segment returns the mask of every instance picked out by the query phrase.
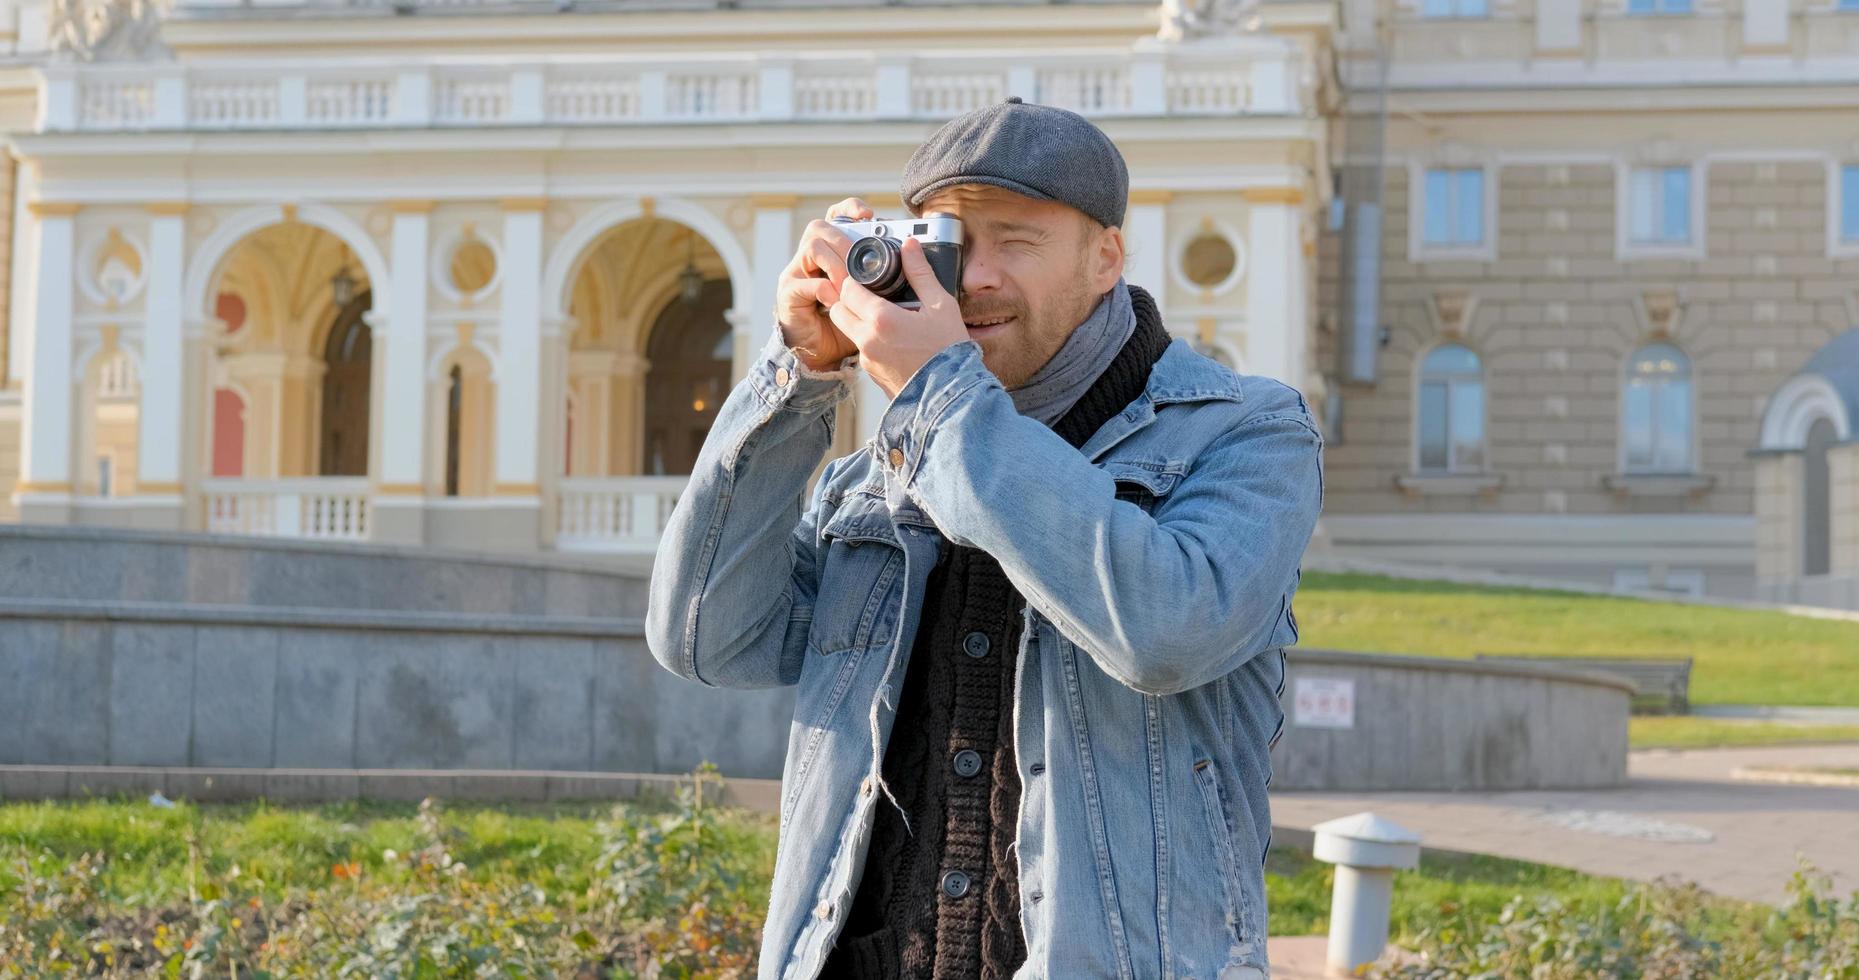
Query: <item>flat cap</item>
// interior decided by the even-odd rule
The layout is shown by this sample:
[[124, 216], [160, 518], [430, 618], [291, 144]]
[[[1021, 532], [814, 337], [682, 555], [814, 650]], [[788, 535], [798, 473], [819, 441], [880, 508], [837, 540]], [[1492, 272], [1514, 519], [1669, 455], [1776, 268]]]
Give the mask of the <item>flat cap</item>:
[[994, 185], [1028, 197], [1068, 204], [1105, 226], [1121, 226], [1129, 193], [1126, 163], [1110, 138], [1084, 117], [1062, 108], [1025, 103], [1018, 96], [960, 115], [942, 127], [914, 152], [903, 172], [901, 194], [904, 203], [915, 214], [928, 197], [943, 188], [965, 184]]

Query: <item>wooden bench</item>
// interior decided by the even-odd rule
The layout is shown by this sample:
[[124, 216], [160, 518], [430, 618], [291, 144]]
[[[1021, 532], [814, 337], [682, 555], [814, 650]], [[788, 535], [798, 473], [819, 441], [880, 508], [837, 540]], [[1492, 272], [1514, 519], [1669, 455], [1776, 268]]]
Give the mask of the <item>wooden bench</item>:
[[1600, 658], [1529, 654], [1481, 654], [1476, 655], [1477, 660], [1614, 674], [1630, 680], [1636, 686], [1630, 709], [1637, 714], [1687, 714], [1689, 710], [1688, 689], [1692, 658]]

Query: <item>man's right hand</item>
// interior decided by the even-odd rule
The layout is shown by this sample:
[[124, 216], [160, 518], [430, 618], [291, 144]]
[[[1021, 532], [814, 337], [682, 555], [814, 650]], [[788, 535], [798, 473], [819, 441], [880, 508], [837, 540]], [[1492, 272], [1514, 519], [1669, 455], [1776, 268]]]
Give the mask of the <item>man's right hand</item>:
[[845, 259], [853, 241], [829, 219], [868, 220], [876, 216], [870, 206], [858, 198], [849, 198], [828, 208], [826, 219], [812, 220], [803, 233], [797, 253], [782, 273], [777, 290], [776, 316], [786, 345], [795, 349], [802, 364], [813, 371], [834, 371], [845, 358], [858, 353], [856, 346], [835, 327], [826, 311], [839, 300], [839, 289], [846, 275]]

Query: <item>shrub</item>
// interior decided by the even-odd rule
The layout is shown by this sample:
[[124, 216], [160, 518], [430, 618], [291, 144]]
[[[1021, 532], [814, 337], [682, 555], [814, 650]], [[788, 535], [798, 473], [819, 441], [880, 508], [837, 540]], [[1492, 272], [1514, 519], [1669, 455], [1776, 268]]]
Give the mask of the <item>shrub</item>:
[[1741, 980], [1859, 980], [1859, 894], [1844, 902], [1831, 896], [1832, 880], [1804, 867], [1791, 878], [1786, 903], [1766, 914], [1709, 896], [1694, 885], [1657, 884], [1636, 887], [1615, 906], [1580, 915], [1554, 899], [1513, 899], [1494, 922], [1455, 915], [1420, 933], [1416, 961], [1382, 969], [1376, 975], [1405, 980], [1484, 978], [1495, 980], [1571, 980], [1608, 977], [1677, 980], [1705, 977]]

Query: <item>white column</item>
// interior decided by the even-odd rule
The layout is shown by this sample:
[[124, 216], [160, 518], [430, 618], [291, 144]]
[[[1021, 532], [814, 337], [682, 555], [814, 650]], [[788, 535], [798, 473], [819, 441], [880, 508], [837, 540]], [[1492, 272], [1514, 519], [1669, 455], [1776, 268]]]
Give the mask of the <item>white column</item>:
[[542, 269], [542, 223], [544, 202], [538, 199], [504, 201], [505, 212], [501, 262], [502, 319], [499, 336], [499, 363], [496, 376], [495, 475], [496, 492], [500, 495], [533, 496], [539, 493], [538, 451], [541, 444], [541, 338], [540, 293]]
[[1538, 56], [1570, 57], [1580, 53], [1582, 46], [1581, 0], [1536, 0], [1536, 52]]
[[736, 304], [746, 315], [741, 323], [735, 323], [735, 360], [732, 370], [732, 380], [739, 380], [747, 374], [752, 360], [774, 327], [776, 290], [781, 273], [796, 252], [798, 235], [794, 222], [794, 211], [799, 197], [791, 195], [756, 195], [751, 201], [754, 211], [752, 251], [753, 280], [747, 302]]
[[[21, 496], [22, 517], [30, 520], [28, 497], [38, 496], [55, 509], [65, 506], [72, 491], [71, 431], [73, 410], [73, 374], [74, 230], [76, 205], [38, 203], [30, 208], [35, 218], [38, 265], [35, 280], [35, 307], [24, 360], [27, 365], [21, 431], [21, 462], [18, 489]], [[47, 519], [60, 519], [55, 511]]]
[[151, 204], [146, 310], [142, 352], [137, 469], [138, 491], [145, 495], [177, 495], [181, 492], [183, 436], [184, 351], [183, 328], [184, 225], [185, 203]]
[[1270, 376], [1301, 390], [1305, 385], [1306, 348], [1308, 343], [1307, 272], [1301, 234], [1302, 192], [1295, 188], [1253, 188], [1243, 193], [1250, 206], [1247, 287], [1247, 372]]
[[389, 274], [383, 395], [379, 408], [382, 440], [377, 481], [384, 494], [421, 495], [425, 480], [424, 451], [425, 377], [428, 282], [426, 277], [430, 202], [402, 202], [395, 203]]
[[1147, 290], [1163, 307], [1167, 286], [1168, 249], [1166, 222], [1167, 204], [1171, 196], [1167, 191], [1132, 191], [1124, 229], [1128, 258], [1125, 269], [1126, 281]]

